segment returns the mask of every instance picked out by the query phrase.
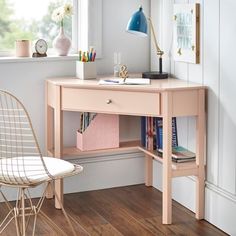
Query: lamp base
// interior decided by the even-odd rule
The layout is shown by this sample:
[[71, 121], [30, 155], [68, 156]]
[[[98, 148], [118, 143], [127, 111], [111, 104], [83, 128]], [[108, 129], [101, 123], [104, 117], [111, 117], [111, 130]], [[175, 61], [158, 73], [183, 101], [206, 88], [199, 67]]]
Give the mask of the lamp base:
[[157, 71], [152, 71], [150, 72], [143, 72], [142, 74], [142, 78], [158, 79], [167, 79], [168, 77], [168, 73], [163, 72], [161, 73]]

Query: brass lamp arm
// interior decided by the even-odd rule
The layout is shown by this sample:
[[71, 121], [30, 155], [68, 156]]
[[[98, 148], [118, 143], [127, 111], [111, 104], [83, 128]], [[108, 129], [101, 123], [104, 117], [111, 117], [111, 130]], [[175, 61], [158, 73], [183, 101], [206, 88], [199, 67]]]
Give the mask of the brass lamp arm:
[[162, 56], [164, 53], [160, 48], [158, 45], [154, 29], [151, 17], [148, 18], [148, 19], [150, 23], [151, 30], [153, 37], [155, 46], [157, 53], [157, 55]]

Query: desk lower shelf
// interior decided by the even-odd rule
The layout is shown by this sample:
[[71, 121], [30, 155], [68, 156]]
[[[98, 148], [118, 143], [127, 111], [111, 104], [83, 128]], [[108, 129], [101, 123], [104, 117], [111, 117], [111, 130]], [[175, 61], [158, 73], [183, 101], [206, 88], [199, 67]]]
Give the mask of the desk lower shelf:
[[[141, 151], [151, 158], [153, 158], [162, 164], [163, 160], [160, 156], [159, 157], [155, 151], [145, 149], [145, 148], [141, 147], [140, 142], [140, 141], [136, 140], [138, 141], [134, 141], [122, 142], [120, 143], [120, 147], [118, 148], [105, 149], [88, 151], [82, 151], [80, 150], [75, 147], [65, 147], [63, 150], [63, 159], [70, 160], [70, 159], [74, 159], [76, 156], [79, 160], [80, 156], [87, 157], [93, 157], [99, 155], [106, 154], [125, 153], [135, 151]], [[198, 175], [198, 167], [195, 161], [191, 161], [191, 162], [180, 163], [176, 163], [172, 162], [172, 176], [174, 177], [192, 175]], [[54, 150], [49, 150], [48, 153], [49, 156], [54, 156]]]

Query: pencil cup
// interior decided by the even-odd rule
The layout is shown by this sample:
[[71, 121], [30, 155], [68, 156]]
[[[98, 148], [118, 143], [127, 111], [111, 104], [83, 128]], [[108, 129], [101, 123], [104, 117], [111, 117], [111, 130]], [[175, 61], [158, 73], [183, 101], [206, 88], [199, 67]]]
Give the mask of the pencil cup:
[[95, 79], [97, 77], [96, 66], [96, 62], [92, 61], [93, 62], [86, 62], [76, 61], [76, 77], [80, 79]]
[[30, 41], [28, 40], [16, 40], [15, 44], [16, 52], [16, 57], [30, 57]]

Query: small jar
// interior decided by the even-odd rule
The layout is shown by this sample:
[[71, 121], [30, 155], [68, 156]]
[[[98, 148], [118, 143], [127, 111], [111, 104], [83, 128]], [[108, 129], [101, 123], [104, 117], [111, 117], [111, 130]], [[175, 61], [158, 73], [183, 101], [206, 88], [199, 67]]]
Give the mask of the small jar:
[[30, 57], [30, 41], [28, 40], [16, 40], [15, 44], [16, 52], [16, 57]]
[[119, 77], [120, 70], [121, 66], [121, 52], [114, 52], [114, 67], [113, 69], [114, 73], [114, 77]]
[[119, 77], [120, 69], [121, 66], [119, 64], [115, 64], [117, 65], [114, 65], [114, 77]]

